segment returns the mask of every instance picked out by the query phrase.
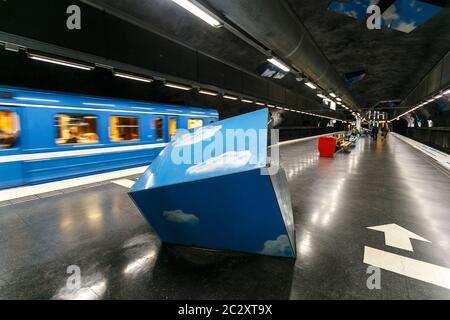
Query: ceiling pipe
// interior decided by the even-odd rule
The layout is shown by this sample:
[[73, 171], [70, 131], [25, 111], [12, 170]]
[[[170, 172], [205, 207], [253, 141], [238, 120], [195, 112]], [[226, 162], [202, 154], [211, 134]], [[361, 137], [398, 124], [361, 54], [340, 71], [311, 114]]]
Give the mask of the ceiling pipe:
[[235, 25], [246, 32], [256, 40], [271, 50], [277, 56], [303, 72], [312, 80], [322, 88], [339, 94], [350, 109], [356, 110], [360, 108], [340, 76], [316, 44], [307, 30], [295, 15], [284, 0], [260, 0], [256, 1], [242, 0], [196, 0], [214, 9]]

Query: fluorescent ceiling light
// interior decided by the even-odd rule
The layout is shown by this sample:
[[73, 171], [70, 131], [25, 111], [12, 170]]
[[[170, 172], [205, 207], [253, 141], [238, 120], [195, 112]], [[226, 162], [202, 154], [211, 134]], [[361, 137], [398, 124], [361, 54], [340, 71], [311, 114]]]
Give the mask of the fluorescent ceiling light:
[[252, 103], [255, 101], [247, 99], [242, 99], [241, 101], [245, 103]]
[[167, 81], [164, 85], [167, 87], [178, 89], [186, 91], [192, 90], [192, 87], [188, 86], [186, 86], [179, 84], [168, 82]]
[[38, 98], [34, 98], [20, 97], [16, 97], [13, 99], [24, 101], [30, 101], [41, 102], [54, 103], [58, 103], [61, 101], [59, 100], [44, 99]]
[[216, 92], [204, 90], [199, 90], [199, 93], [206, 95], [213, 96], [218, 96], [218, 93]]
[[331, 101], [330, 104], [330, 109], [332, 110], [336, 110], [336, 103], [333, 101]]
[[257, 105], [261, 106], [265, 106], [266, 104], [262, 102], [256, 102]]
[[338, 97], [335, 99], [340, 102], [342, 101], [342, 99]]
[[443, 97], [443, 94], [439, 94], [433, 97], [435, 99], [439, 99]]
[[55, 58], [31, 53], [28, 53], [28, 57], [33, 60], [50, 63], [58, 65], [70, 67], [87, 71], [91, 71], [95, 68], [92, 66], [76, 62], [72, 62]]
[[336, 103], [339, 105], [342, 105], [342, 102], [337, 101]]
[[334, 98], [337, 98], [337, 95], [333, 93], [330, 93], [330, 96]]
[[306, 82], [305, 85], [314, 90], [317, 89], [317, 86], [315, 85], [311, 82]]
[[450, 89], [449, 89], [445, 91], [442, 93], [445, 95], [450, 95]]
[[87, 103], [85, 102], [81, 104], [89, 106], [95, 106], [110, 107], [114, 107], [117, 105], [111, 104], [95, 103]]
[[282, 62], [275, 58], [270, 58], [266, 60], [276, 66], [282, 70], [286, 72], [289, 72], [290, 70], [290, 68]]
[[317, 93], [317, 96], [323, 99], [329, 99], [324, 95], [319, 93], [318, 95]]
[[276, 108], [278, 109], [283, 110], [283, 108], [278, 106]]
[[185, 9], [213, 27], [218, 28], [222, 26], [222, 23], [205, 11], [198, 7], [190, 1], [188, 0], [171, 0], [174, 2]]
[[139, 76], [128, 74], [120, 72], [113, 72], [114, 76], [131, 80], [133, 80], [148, 83], [150, 83], [154, 81], [155, 80]]
[[234, 101], [238, 100], [238, 97], [229, 95], [224, 95], [223, 97], [226, 99], [230, 100], [234, 100]]
[[271, 104], [266, 105], [270, 108], [275, 108], [275, 106]]

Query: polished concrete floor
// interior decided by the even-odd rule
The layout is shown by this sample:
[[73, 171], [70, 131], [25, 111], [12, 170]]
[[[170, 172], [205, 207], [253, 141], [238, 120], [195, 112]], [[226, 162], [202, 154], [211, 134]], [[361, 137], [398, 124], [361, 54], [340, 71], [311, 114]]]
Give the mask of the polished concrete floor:
[[[268, 257], [227, 253], [191, 252], [184, 249], [161, 246], [155, 234], [140, 215], [128, 197], [125, 188], [111, 183], [42, 199], [0, 207], [0, 299], [450, 299], [450, 290], [445, 288], [388, 271], [381, 270], [380, 289], [369, 290], [367, 286], [367, 265], [363, 263], [365, 246], [371, 247], [450, 269], [450, 179], [448, 175], [410, 146], [394, 137], [386, 141], [372, 142], [363, 138], [350, 154], [339, 153], [334, 160], [319, 158], [316, 151], [317, 140], [287, 145], [281, 148], [282, 161], [289, 179], [296, 225], [298, 257], [296, 261]], [[385, 245], [384, 234], [366, 228], [385, 224], [397, 224], [431, 241], [431, 243], [413, 240], [414, 253]], [[82, 289], [70, 289], [67, 285], [68, 277], [67, 268], [73, 265], [81, 267]]]

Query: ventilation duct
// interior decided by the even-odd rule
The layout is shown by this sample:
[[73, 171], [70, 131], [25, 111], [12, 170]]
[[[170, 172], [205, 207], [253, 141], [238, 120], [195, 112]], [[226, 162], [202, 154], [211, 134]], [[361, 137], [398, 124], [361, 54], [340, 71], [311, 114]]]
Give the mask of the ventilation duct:
[[342, 79], [315, 43], [309, 33], [283, 0], [260, 0], [256, 1], [242, 0], [204, 0], [200, 2], [218, 11], [231, 22], [246, 32], [256, 40], [271, 50], [279, 57], [297, 67], [324, 89], [339, 93], [343, 98], [347, 106], [354, 110], [359, 109], [359, 107]]

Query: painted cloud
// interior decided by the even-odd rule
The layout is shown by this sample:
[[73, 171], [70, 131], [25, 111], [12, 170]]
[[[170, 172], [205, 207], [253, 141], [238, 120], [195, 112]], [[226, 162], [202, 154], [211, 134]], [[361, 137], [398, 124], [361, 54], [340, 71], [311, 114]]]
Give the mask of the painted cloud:
[[207, 126], [196, 129], [191, 133], [186, 133], [176, 137], [175, 141], [173, 142], [173, 146], [177, 148], [180, 147], [189, 146], [197, 143], [211, 138], [218, 132], [222, 129], [222, 125], [216, 126]]
[[186, 224], [195, 225], [199, 224], [200, 221], [198, 217], [193, 214], [184, 213], [182, 210], [176, 210], [174, 211], [165, 211], [164, 210], [163, 215], [168, 221], [181, 224]]
[[[397, 30], [402, 32], [409, 33], [422, 24], [444, 9], [440, 6], [417, 0], [396, 0], [382, 15], [382, 25], [389, 28]], [[328, 10], [360, 20], [366, 20], [368, 16], [367, 12], [367, 8], [371, 5], [379, 3], [379, 0], [353, 0], [347, 1], [339, 0], [330, 2]]]
[[266, 241], [264, 245], [264, 249], [260, 252], [265, 255], [278, 256], [290, 256], [292, 255], [292, 251], [289, 239], [287, 235], [281, 235], [275, 240], [270, 240]]
[[208, 173], [217, 171], [222, 170], [227, 170], [239, 168], [244, 166], [248, 164], [252, 157], [252, 153], [247, 150], [242, 151], [233, 151], [227, 152], [219, 156], [210, 158], [204, 162], [191, 167], [187, 169], [187, 174], [192, 175]]

